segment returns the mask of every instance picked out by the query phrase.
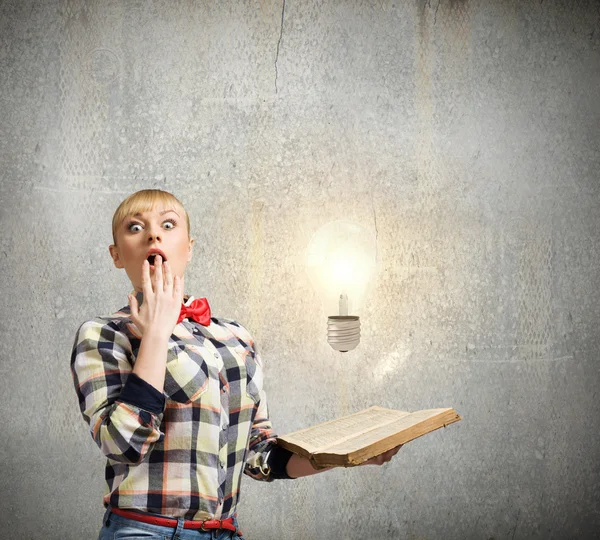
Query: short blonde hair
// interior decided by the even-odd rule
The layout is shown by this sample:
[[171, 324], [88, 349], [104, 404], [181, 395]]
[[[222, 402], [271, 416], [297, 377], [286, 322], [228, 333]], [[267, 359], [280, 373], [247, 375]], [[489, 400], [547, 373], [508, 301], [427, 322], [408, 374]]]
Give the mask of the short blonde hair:
[[187, 212], [179, 200], [173, 194], [157, 189], [145, 189], [134, 193], [123, 200], [113, 215], [112, 226], [112, 231], [114, 244], [117, 245], [116, 237], [118, 228], [125, 219], [139, 213], [150, 211], [156, 206], [173, 207], [182, 211], [185, 216], [189, 239], [190, 235], [190, 224], [189, 217]]

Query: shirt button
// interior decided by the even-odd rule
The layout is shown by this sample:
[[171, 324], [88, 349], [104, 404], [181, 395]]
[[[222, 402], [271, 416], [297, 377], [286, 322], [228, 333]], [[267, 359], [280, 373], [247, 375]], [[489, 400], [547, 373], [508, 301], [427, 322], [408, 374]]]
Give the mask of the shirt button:
[[219, 358], [219, 354], [218, 353], [214, 353], [215, 358]]
[[221, 467], [221, 468], [225, 468], [225, 463], [224, 461], [220, 461], [220, 463], [219, 463]]
[[221, 428], [222, 430], [226, 430], [227, 429], [227, 425], [222, 425]]

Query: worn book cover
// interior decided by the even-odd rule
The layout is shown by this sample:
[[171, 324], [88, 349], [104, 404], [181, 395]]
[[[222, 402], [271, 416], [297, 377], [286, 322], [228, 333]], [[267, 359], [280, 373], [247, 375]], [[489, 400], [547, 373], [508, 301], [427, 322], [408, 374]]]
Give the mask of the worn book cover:
[[412, 412], [401, 411], [374, 406], [362, 411], [278, 437], [279, 445], [299, 455], [309, 458], [313, 466], [317, 469], [338, 466], [348, 467], [358, 465], [395, 447], [462, 419], [452, 408], [429, 409]]

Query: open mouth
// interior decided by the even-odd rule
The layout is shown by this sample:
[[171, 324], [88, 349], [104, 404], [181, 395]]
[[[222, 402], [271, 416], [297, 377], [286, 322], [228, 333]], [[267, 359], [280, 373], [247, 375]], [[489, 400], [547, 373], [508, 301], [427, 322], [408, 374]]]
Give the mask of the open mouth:
[[[150, 264], [150, 268], [154, 268], [154, 264], [156, 256], [156, 254], [150, 254], [147, 259]], [[162, 259], [162, 263], [163, 262], [167, 259], [163, 257]]]

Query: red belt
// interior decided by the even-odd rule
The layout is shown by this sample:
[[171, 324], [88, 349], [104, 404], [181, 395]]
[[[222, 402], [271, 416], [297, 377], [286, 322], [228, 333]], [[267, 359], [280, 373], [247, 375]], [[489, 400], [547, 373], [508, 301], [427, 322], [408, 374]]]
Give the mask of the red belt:
[[[111, 512], [117, 515], [140, 522], [167, 527], [176, 528], [178, 523], [177, 519], [169, 518], [164, 518], [136, 512], [123, 510], [119, 508], [111, 507]], [[210, 529], [223, 529], [233, 531], [237, 530], [233, 522], [233, 518], [229, 518], [224, 520], [207, 520], [203, 521], [187, 520], [184, 521], [184, 529], [199, 529], [203, 530]]]

